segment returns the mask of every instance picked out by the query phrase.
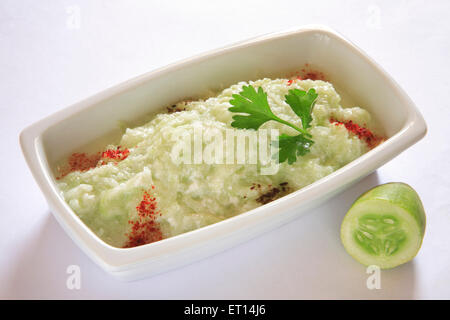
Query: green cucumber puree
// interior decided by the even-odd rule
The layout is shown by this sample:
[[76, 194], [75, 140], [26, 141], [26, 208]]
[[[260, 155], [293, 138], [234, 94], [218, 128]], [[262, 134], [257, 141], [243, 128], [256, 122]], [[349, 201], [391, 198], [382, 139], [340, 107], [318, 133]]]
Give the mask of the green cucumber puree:
[[[369, 129], [376, 134], [380, 134], [376, 124], [369, 112], [359, 106], [345, 107], [341, 106], [341, 98], [331, 83], [320, 80], [296, 80], [291, 83], [286, 79], [271, 79], [266, 78], [257, 81], [241, 82], [224, 90], [216, 96], [203, 100], [178, 103], [175, 108], [178, 112], [160, 113], [145, 125], [126, 129], [118, 145], [129, 150], [127, 157], [120, 161], [110, 161], [85, 171], [74, 171], [57, 180], [62, 194], [67, 203], [89, 228], [108, 244], [117, 247], [126, 247], [134, 225], [128, 222], [138, 219], [140, 205], [145, 192], [156, 199], [158, 213], [154, 218], [154, 226], [159, 229], [163, 238], [171, 237], [221, 221], [252, 209], [308, 185], [340, 168], [369, 151], [367, 143], [341, 125], [334, 124], [329, 120], [349, 121]], [[262, 87], [268, 96], [268, 101], [274, 114], [283, 119], [301, 127], [301, 121], [284, 100], [290, 89], [308, 90], [313, 87], [318, 95], [312, 114], [311, 126], [308, 130], [314, 142], [309, 153], [299, 157], [296, 162], [290, 165], [286, 162], [280, 164], [278, 172], [273, 175], [261, 175], [257, 164], [177, 164], [172, 161], [171, 152], [181, 132], [191, 131], [195, 128], [201, 128], [204, 133], [213, 130], [223, 132], [232, 129], [231, 124], [233, 114], [227, 110], [231, 107], [229, 102], [233, 94], [238, 94], [244, 85]], [[279, 130], [280, 134], [292, 134], [294, 130], [273, 120], [264, 124], [262, 128]], [[205, 140], [204, 147], [215, 142]], [[118, 148], [111, 145], [106, 148]]]

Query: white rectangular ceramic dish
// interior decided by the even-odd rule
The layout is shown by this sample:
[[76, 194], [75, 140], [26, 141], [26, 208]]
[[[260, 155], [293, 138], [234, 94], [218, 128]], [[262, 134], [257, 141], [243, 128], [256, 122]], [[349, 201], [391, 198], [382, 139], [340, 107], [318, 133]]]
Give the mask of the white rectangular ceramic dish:
[[[247, 240], [297, 217], [376, 169], [422, 138], [426, 132], [425, 122], [413, 103], [392, 79], [378, 65], [351, 43], [335, 32], [325, 27], [309, 26], [263, 36], [200, 55], [145, 74], [123, 83], [56, 113], [26, 128], [20, 135], [20, 141], [25, 158], [55, 217], [70, 236], [95, 262], [112, 275], [129, 280], [148, 276], [192, 262]], [[206, 91], [222, 88], [243, 80], [254, 80], [264, 77], [284, 76], [302, 67], [306, 62], [326, 73], [327, 79], [350, 95], [356, 103], [368, 109], [380, 122], [388, 138], [384, 143], [332, 174], [302, 189], [270, 203], [222, 222], [174, 237], [143, 246], [126, 249], [115, 248], [102, 241], [83, 223], [64, 201], [57, 189], [52, 168], [57, 160], [99, 137], [105, 137], [116, 129], [118, 120], [133, 121], [163, 107], [190, 97], [201, 97]]]

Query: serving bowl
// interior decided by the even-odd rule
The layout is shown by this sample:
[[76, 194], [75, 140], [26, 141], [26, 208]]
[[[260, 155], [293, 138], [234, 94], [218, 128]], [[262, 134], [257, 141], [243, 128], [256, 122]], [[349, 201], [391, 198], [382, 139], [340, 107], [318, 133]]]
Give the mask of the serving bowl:
[[[324, 26], [307, 26], [258, 37], [190, 58], [142, 75], [113, 87], [83, 101], [55, 113], [24, 129], [20, 135], [20, 142], [25, 158], [57, 221], [82, 250], [107, 272], [120, 279], [132, 280], [148, 276], [184, 265], [243, 242], [298, 217], [372, 172], [422, 138], [426, 132], [426, 125], [423, 118], [413, 103], [405, 93], [385, 71], [357, 47], [334, 31]], [[167, 106], [187, 98], [198, 97], [240, 81], [255, 80], [264, 77], [282, 77], [302, 68], [306, 63], [325, 73], [328, 80], [351, 97], [356, 104], [363, 106], [374, 116], [381, 125], [387, 138], [385, 142], [340, 169], [308, 186], [272, 202], [221, 222], [154, 243], [127, 249], [112, 247], [99, 238], [85, 225], [64, 200], [58, 189], [53, 168], [65, 156], [103, 137], [112, 137], [118, 130], [117, 121], [134, 122]]]

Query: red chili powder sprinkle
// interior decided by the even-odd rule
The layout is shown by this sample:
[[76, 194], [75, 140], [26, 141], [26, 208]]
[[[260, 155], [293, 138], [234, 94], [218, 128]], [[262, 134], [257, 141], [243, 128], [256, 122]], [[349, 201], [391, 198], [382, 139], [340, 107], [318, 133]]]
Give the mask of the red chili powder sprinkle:
[[76, 171], [86, 171], [92, 168], [96, 167], [97, 163], [101, 158], [101, 154], [99, 151], [98, 153], [91, 155], [84, 153], [74, 153], [69, 157], [67, 166], [61, 170], [61, 175], [56, 178], [58, 180], [70, 173]]
[[302, 69], [301, 71], [304, 79], [317, 80], [326, 80], [326, 79], [323, 73], [319, 71], [308, 70], [306, 69]]
[[302, 80], [303, 79], [299, 76], [298, 76], [294, 79], [292, 79], [288, 80], [288, 85], [291, 85], [294, 81], [298, 80]]
[[128, 149], [121, 149], [121, 146], [118, 146], [116, 150], [112, 149], [109, 149], [103, 152], [102, 153], [102, 158], [107, 158], [115, 160], [123, 160], [127, 158], [129, 154], [130, 153]]
[[384, 139], [380, 137], [374, 135], [369, 129], [362, 127], [357, 124], [352, 122], [352, 120], [343, 122], [330, 118], [330, 123], [334, 123], [336, 125], [344, 125], [346, 129], [354, 134], [360, 139], [365, 141], [370, 148], [373, 148], [382, 142]]
[[304, 67], [293, 73], [292, 73], [286, 77], [291, 78], [293, 79], [288, 80], [288, 85], [290, 85], [296, 81], [297, 80], [319, 80], [328, 81], [326, 76], [323, 72], [316, 70], [314, 70], [308, 63], [304, 65]]
[[[155, 220], [157, 216], [161, 214], [157, 207], [156, 198], [151, 196], [148, 192], [144, 192], [143, 199], [136, 208], [139, 217], [135, 220], [129, 220], [128, 222], [131, 226], [131, 232], [126, 234], [128, 238], [124, 248], [130, 248], [162, 240], [163, 236], [158, 224]], [[151, 189], [155, 189], [153, 185]]]
[[[92, 155], [88, 155], [87, 153], [74, 153], [69, 157], [68, 162], [66, 166], [60, 170], [60, 175], [55, 179], [59, 180], [68, 174], [72, 172], [79, 171], [83, 172], [96, 167], [98, 165], [106, 165], [107, 163], [106, 159], [110, 159], [119, 161], [123, 160], [127, 158], [130, 152], [128, 149], [121, 149], [121, 146], [118, 146], [116, 150], [113, 149], [109, 149], [103, 152], [98, 152]], [[114, 163], [117, 165], [117, 162]]]

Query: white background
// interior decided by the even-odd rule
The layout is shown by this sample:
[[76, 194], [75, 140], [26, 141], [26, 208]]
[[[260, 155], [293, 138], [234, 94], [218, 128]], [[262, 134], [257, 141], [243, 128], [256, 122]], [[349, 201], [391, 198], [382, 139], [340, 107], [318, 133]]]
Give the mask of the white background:
[[[450, 1], [229, 1], [10, 1], [1, 0], [0, 5], [0, 175], [0, 298], [239, 298], [271, 299], [286, 298], [450, 298], [450, 178], [449, 101]], [[64, 107], [132, 77], [186, 57], [254, 36], [308, 23], [322, 23], [334, 28], [362, 48], [393, 76], [417, 104], [427, 121], [429, 131], [424, 139], [356, 185], [299, 219], [249, 242], [188, 266], [138, 282], [124, 283], [111, 278], [85, 256], [66, 235], [52, 216], [22, 157], [18, 142], [18, 133], [26, 126]], [[427, 229], [422, 249], [412, 262], [381, 274], [381, 290], [366, 289], [367, 271], [344, 251], [339, 238], [340, 223], [346, 211], [359, 194], [373, 186], [389, 181], [403, 181], [413, 186], [422, 197], [427, 213]], [[81, 267], [81, 290], [68, 290], [66, 268], [73, 263]]]

